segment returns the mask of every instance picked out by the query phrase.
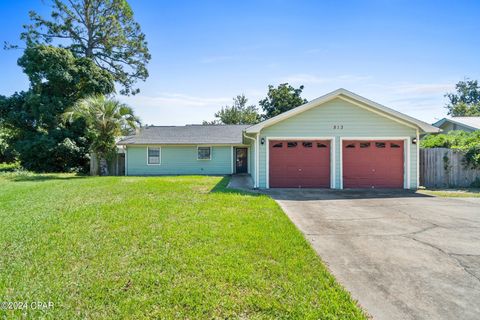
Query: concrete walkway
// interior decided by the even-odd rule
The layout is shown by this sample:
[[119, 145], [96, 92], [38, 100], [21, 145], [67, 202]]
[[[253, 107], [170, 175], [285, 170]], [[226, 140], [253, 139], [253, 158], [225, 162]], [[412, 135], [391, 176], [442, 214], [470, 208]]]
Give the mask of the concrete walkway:
[[352, 191], [283, 189], [267, 191], [281, 206], [290, 218], [304, 234], [339, 282], [345, 286], [374, 319], [480, 319], [480, 199], [440, 198], [419, 195], [405, 191]]
[[253, 190], [253, 181], [250, 175], [240, 174], [242, 175], [232, 175], [230, 179], [230, 181], [227, 187], [229, 188], [242, 190], [244, 191], [248, 191], [252, 192]]

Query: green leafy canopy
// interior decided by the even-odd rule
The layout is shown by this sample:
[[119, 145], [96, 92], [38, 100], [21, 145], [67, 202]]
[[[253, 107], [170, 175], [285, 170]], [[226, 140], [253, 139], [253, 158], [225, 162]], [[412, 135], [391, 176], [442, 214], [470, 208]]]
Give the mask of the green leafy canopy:
[[28, 46], [18, 62], [30, 80], [30, 89], [25, 92], [16, 93], [10, 97], [0, 99], [0, 121], [2, 126], [3, 136], [4, 155], [10, 162], [13, 154], [18, 158], [26, 169], [35, 171], [52, 172], [85, 170], [88, 165], [88, 150], [90, 142], [87, 136], [84, 120], [80, 120], [65, 125], [61, 117], [67, 108], [71, 106], [78, 100], [90, 95], [111, 93], [114, 89], [113, 79], [111, 75], [94, 64], [90, 59], [75, 57], [69, 50], [45, 45]]
[[203, 125], [212, 124], [255, 124], [259, 122], [261, 118], [255, 105], [251, 105], [247, 106], [248, 100], [243, 93], [236, 96], [233, 100], [233, 106], [228, 106], [222, 107], [221, 110], [214, 114], [217, 119], [211, 122], [204, 121]]
[[480, 168], [480, 131], [476, 131], [469, 133], [462, 131], [451, 131], [446, 134], [429, 135], [421, 140], [421, 148], [450, 148], [465, 152], [465, 163], [475, 168]]
[[267, 97], [259, 102], [260, 105], [265, 113], [264, 116], [263, 114], [264, 119], [268, 119], [299, 106], [303, 104], [309, 102], [300, 96], [304, 88], [303, 85], [296, 89], [287, 83], [282, 83], [276, 89], [273, 85], [269, 85], [268, 90]]
[[71, 108], [66, 111], [63, 116], [68, 123], [80, 119], [84, 120], [87, 126], [90, 137], [92, 139], [91, 150], [97, 154], [100, 158], [109, 159], [116, 153], [116, 138], [122, 135], [130, 133], [131, 130], [136, 128], [140, 124], [140, 120], [135, 116], [132, 108], [113, 99], [109, 99], [102, 95], [98, 95], [85, 98], [80, 100]]
[[134, 19], [132, 10], [126, 0], [51, 0], [51, 19], [46, 19], [33, 11], [29, 12], [32, 24], [23, 26], [25, 30], [20, 37], [27, 42], [27, 46], [34, 44], [55, 44], [67, 48], [77, 57], [86, 57], [92, 59], [96, 65], [112, 74], [115, 81], [122, 86], [121, 94], [134, 94], [140, 91], [132, 86], [139, 80], [146, 80], [148, 73], [146, 66], [151, 58], [147, 45], [145, 34], [141, 30], [140, 26]]
[[454, 116], [480, 116], [480, 87], [477, 80], [467, 80], [465, 81], [461, 81], [456, 84], [456, 93], [448, 93], [444, 96], [450, 100], [446, 107], [449, 115]]

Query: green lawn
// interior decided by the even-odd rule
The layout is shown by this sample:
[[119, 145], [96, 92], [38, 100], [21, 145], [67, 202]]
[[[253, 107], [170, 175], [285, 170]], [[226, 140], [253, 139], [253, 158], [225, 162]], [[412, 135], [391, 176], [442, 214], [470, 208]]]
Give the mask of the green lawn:
[[247, 319], [365, 319], [364, 315], [346, 291], [338, 285], [308, 244], [273, 200], [268, 197], [241, 193], [226, 189], [227, 178], [190, 176], [186, 177], [80, 177], [69, 175], [0, 175], [0, 301], [23, 302], [53, 302], [54, 308], [8, 311], [0, 310], [0, 318], [93, 319], [141, 319], [145, 318], [186, 319], [236, 318]]
[[440, 197], [480, 197], [480, 188], [467, 188], [463, 189], [428, 189], [418, 190], [417, 193], [418, 193]]

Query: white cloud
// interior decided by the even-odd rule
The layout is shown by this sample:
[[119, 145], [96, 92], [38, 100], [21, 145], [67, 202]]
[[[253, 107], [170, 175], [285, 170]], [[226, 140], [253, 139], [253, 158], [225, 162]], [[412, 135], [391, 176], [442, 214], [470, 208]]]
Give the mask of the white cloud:
[[409, 84], [399, 84], [388, 86], [396, 93], [418, 94], [421, 95], [440, 94], [442, 95], [450, 91], [454, 90], [455, 86], [453, 84], [439, 83], [426, 83], [421, 84], [411, 83]]
[[313, 49], [309, 49], [304, 52], [307, 54], [313, 54], [311, 55], [315, 54], [327, 52], [326, 51], [325, 49], [317, 48], [311, 48]]
[[337, 83], [335, 84], [342, 83], [350, 83], [359, 82], [367, 80], [372, 78], [369, 76], [355, 75], [349, 74], [341, 75], [330, 77], [321, 77], [316, 75], [310, 74], [294, 74], [285, 77], [280, 80], [283, 82], [287, 82], [293, 84], [320, 84]]
[[147, 107], [161, 107], [165, 106], [174, 107], [196, 107], [206, 106], [214, 104], [216, 105], [225, 103], [230, 101], [232, 98], [220, 97], [199, 97], [191, 96], [183, 94], [175, 93], [163, 93], [156, 96], [151, 96], [139, 95], [133, 96], [123, 97], [123, 101], [133, 106], [137, 105], [141, 105]]
[[141, 95], [124, 97], [126, 96], [118, 97], [121, 101], [133, 107], [135, 112], [140, 118], [144, 124], [169, 125], [200, 124], [204, 120], [211, 120], [215, 112], [223, 106], [231, 103], [231, 97], [203, 97], [193, 96], [177, 93], [161, 93], [161, 94], [151, 96]]

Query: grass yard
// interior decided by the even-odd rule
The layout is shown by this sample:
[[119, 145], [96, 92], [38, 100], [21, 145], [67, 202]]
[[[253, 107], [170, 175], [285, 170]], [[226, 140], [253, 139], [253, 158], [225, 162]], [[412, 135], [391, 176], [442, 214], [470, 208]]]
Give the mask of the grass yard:
[[418, 190], [417, 193], [418, 193], [440, 197], [480, 197], [480, 188], [467, 188], [463, 189], [426, 189]]
[[[266, 196], [244, 194], [226, 189], [227, 178], [190, 176], [186, 177], [78, 177], [70, 175], [3, 175], [0, 179], [0, 302], [27, 302], [29, 308], [12, 311], [0, 310], [0, 318], [93, 319], [141, 319], [145, 318], [184, 319], [238, 318], [250, 319], [366, 319], [344, 288], [339, 286], [301, 235], [273, 200]], [[53, 308], [32, 309], [31, 302], [54, 303]]]

